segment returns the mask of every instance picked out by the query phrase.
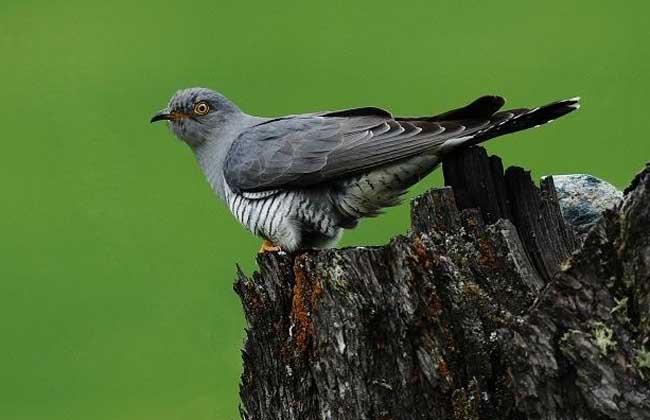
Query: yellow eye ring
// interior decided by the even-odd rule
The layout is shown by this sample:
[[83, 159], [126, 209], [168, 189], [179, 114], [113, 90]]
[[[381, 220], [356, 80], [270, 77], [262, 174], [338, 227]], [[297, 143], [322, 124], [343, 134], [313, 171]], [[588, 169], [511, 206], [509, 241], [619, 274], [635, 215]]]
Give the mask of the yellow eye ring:
[[210, 111], [210, 107], [208, 103], [203, 101], [202, 101], [195, 104], [193, 109], [193, 113], [197, 115], [202, 116], [206, 115]]

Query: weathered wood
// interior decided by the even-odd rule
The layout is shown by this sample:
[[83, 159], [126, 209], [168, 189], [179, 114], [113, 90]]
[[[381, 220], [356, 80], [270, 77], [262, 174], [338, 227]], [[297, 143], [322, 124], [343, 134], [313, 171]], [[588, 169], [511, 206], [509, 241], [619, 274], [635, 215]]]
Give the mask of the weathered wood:
[[504, 175], [502, 161], [496, 156], [488, 157], [484, 148], [473, 147], [451, 156], [442, 167], [446, 185], [452, 187], [459, 209], [478, 208], [486, 222], [491, 224], [500, 219], [508, 219], [514, 224], [521, 236], [531, 260], [542, 277], [547, 281], [557, 272], [560, 265], [576, 248], [576, 243], [571, 229], [566, 227], [558, 203], [552, 179], [548, 178], [542, 181], [541, 189], [534, 185], [529, 172], [517, 167], [508, 168]]
[[412, 200], [411, 213], [412, 231], [418, 233], [427, 232], [431, 230], [439, 232], [456, 232], [461, 226], [460, 215], [457, 208], [454, 193], [451, 188], [434, 189], [422, 196]]
[[449, 157], [443, 166], [445, 185], [452, 187], [460, 209], [476, 208], [480, 210], [485, 221], [491, 224], [500, 219], [512, 219], [509, 201], [504, 177], [502, 161], [496, 156], [488, 157], [487, 152], [482, 147], [472, 147]]
[[332, 419], [650, 419], [650, 208], [650, 167], [638, 175], [620, 207], [612, 211], [589, 233], [583, 247], [567, 259], [577, 244], [561, 217], [551, 182], [537, 188], [523, 169], [509, 169], [504, 173], [500, 160], [477, 148], [457, 156], [443, 166], [448, 187], [430, 192], [412, 201], [412, 232], [380, 247], [309, 251], [293, 255], [272, 252], [259, 256], [260, 272], [248, 278], [240, 270], [235, 289], [242, 299], [248, 324], [241, 389], [243, 419]]
[[503, 331], [504, 359], [511, 370], [516, 397], [528, 419], [596, 418], [601, 419], [650, 419], [650, 347], [648, 342], [650, 309], [647, 304], [650, 292], [650, 166], [636, 177], [621, 206], [615, 211], [608, 212], [605, 218], [590, 231], [582, 247], [553, 280], [527, 315], [508, 329]]
[[529, 173], [518, 167], [511, 167], [506, 170], [505, 177], [513, 218], [513, 223], [516, 225], [531, 259], [542, 276], [548, 281], [558, 272], [561, 262], [565, 260], [575, 248], [575, 241], [571, 230], [566, 227], [557, 200], [551, 177], [543, 182], [541, 190], [536, 187], [530, 177]]

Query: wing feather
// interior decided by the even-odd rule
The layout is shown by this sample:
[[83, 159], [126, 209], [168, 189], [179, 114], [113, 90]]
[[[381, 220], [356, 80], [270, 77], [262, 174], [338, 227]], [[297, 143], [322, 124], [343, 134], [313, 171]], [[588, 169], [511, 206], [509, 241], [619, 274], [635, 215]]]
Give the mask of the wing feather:
[[[255, 192], [309, 186], [361, 173], [424, 153], [435, 153], [445, 142], [459, 137], [463, 138], [474, 135], [497, 122], [511, 118], [495, 113], [500, 103], [494, 96], [487, 99], [480, 99], [467, 106], [436, 117], [420, 118], [394, 118], [386, 111], [376, 108], [362, 108], [326, 113], [291, 116], [272, 120], [252, 127], [243, 132], [233, 144], [227, 155], [224, 170], [226, 180], [231, 188], [237, 191]], [[457, 120], [440, 120], [441, 116], [464, 117]], [[471, 118], [472, 110], [478, 114], [479, 118]]]

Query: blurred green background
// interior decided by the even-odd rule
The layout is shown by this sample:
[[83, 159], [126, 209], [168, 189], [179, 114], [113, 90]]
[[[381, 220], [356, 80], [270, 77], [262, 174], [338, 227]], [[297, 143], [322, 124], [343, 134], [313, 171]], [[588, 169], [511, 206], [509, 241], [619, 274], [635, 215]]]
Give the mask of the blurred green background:
[[[487, 149], [502, 156], [505, 163], [532, 168], [535, 178], [545, 174], [587, 172], [624, 187], [650, 156], [647, 109], [649, 63], [648, 3], [550, 0], [543, 2], [424, 1], [272, 2], [86, 1], [3, 1], [0, 5], [0, 120], [2, 124], [0, 179], [0, 419], [237, 419], [238, 389], [244, 321], [232, 284], [236, 261], [251, 273], [260, 241], [243, 230], [213, 196], [188, 149], [161, 125], [150, 126], [148, 120], [178, 88], [200, 85], [218, 89], [252, 114], [273, 115], [367, 105], [383, 106], [400, 115], [424, 114], [461, 105], [484, 93], [505, 95], [512, 107], [529, 106], [576, 95], [584, 97], [582, 110], [549, 126], [494, 141]], [[346, 235], [342, 245], [379, 244], [408, 228], [406, 204]], [[439, 173], [426, 179], [412, 194], [441, 183]]]

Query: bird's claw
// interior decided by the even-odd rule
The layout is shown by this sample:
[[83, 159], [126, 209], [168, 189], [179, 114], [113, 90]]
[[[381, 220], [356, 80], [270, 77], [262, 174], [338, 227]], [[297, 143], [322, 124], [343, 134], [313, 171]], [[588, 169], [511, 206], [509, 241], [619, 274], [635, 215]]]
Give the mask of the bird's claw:
[[270, 252], [280, 252], [281, 248], [278, 246], [267, 240], [264, 240], [263, 244], [258, 252], [261, 254], [261, 253]]

